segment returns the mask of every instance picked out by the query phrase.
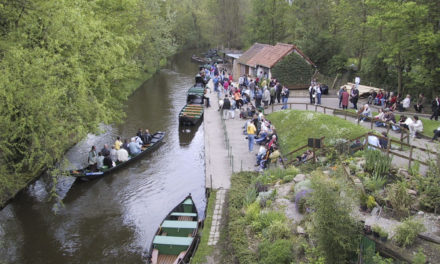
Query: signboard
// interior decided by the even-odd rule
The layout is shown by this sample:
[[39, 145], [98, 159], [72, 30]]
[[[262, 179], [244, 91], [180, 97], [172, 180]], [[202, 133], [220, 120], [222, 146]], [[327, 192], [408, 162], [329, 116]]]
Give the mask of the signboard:
[[308, 147], [317, 148], [321, 148], [321, 139], [313, 138], [308, 138]]

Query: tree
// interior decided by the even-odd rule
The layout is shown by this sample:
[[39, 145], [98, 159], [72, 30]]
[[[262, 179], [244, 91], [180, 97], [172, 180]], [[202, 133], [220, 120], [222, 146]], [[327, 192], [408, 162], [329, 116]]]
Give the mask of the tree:
[[313, 239], [316, 239], [318, 249], [323, 252], [328, 263], [345, 263], [354, 256], [357, 249], [358, 248], [360, 229], [355, 220], [350, 216], [352, 199], [349, 196], [348, 189], [331, 179], [323, 177], [322, 173], [313, 176], [312, 181], [312, 187], [313, 191], [309, 201], [313, 212], [311, 215], [312, 224], [313, 226], [311, 235]]

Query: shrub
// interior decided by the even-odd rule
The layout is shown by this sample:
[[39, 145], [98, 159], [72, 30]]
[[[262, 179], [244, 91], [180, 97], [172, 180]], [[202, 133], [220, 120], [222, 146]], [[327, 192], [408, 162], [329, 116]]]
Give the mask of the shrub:
[[409, 214], [409, 207], [411, 206], [412, 200], [410, 196], [407, 191], [407, 189], [404, 182], [400, 182], [389, 185], [387, 189], [387, 199], [398, 216], [404, 216]]
[[259, 214], [257, 219], [251, 222], [251, 226], [253, 231], [259, 233], [261, 233], [265, 228], [269, 227], [271, 223], [275, 221], [279, 221], [283, 222], [286, 221], [286, 217], [283, 213], [275, 211], [267, 211], [269, 212], [261, 213]]
[[420, 247], [418, 251], [416, 254], [413, 259], [413, 263], [416, 264], [425, 264], [426, 262], [426, 256], [424, 254], [422, 249]]
[[378, 150], [367, 150], [363, 153], [365, 153], [365, 157], [366, 161], [365, 169], [371, 173], [382, 176], [388, 173], [391, 167], [392, 157], [390, 157]]
[[369, 191], [372, 192], [374, 192], [382, 189], [386, 182], [386, 179], [376, 174], [375, 175], [371, 177], [365, 178], [364, 183], [365, 188]]
[[263, 234], [268, 240], [273, 241], [280, 239], [286, 239], [290, 238], [291, 234], [291, 230], [289, 226], [287, 221], [276, 220], [271, 223], [270, 223], [269, 227], [264, 230], [263, 229]]
[[[318, 174], [312, 178], [312, 187], [313, 191], [309, 200], [310, 205], [312, 210], [311, 217], [313, 227], [311, 232], [312, 238], [317, 241], [318, 249], [322, 251], [328, 263], [344, 263], [355, 255], [358, 247], [361, 228], [356, 221], [350, 214], [352, 211], [352, 203], [353, 199], [348, 195], [352, 194], [348, 188]], [[340, 194], [344, 191], [344, 197]]]
[[298, 212], [302, 214], [304, 214], [306, 211], [306, 207], [307, 197], [311, 195], [310, 194], [312, 191], [308, 189], [306, 189], [298, 192], [295, 196], [295, 206]]
[[275, 264], [273, 263], [282, 264], [290, 264], [293, 259], [293, 243], [288, 240], [280, 239], [282, 240], [277, 240], [273, 242], [267, 240], [261, 243], [260, 243], [258, 251], [259, 259], [258, 263], [265, 264]]
[[374, 197], [370, 195], [369, 195], [367, 199], [366, 204], [367, 208], [371, 210], [371, 209], [375, 207], [377, 203], [376, 202]]
[[257, 220], [259, 216], [260, 212], [260, 206], [258, 202], [254, 202], [247, 207], [245, 217], [247, 222], [248, 220], [249, 222]]
[[423, 223], [411, 218], [406, 218], [408, 219], [404, 220], [402, 224], [396, 227], [396, 233], [394, 237], [394, 239], [399, 246], [407, 247], [408, 246], [412, 245], [417, 237], [418, 233], [422, 232], [426, 230], [423, 224]]

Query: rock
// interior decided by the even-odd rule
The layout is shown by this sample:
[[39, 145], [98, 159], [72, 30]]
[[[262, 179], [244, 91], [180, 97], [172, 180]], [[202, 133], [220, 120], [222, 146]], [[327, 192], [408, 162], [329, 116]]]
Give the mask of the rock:
[[324, 172], [323, 170], [323, 174], [327, 175], [328, 176], [329, 176], [331, 172], [329, 170], [325, 170]]
[[295, 183], [301, 182], [304, 181], [306, 176], [303, 174], [298, 174], [298, 176], [297, 174], [293, 180]]
[[406, 178], [410, 178], [410, 174], [409, 173], [406, 169], [400, 168], [399, 168], [397, 173], [402, 176]]
[[423, 216], [424, 214], [424, 212], [422, 211], [418, 211], [418, 213], [416, 213], [420, 216]]
[[409, 195], [417, 196], [417, 191], [410, 189], [408, 189], [407, 192]]
[[304, 228], [300, 227], [302, 226], [297, 226], [297, 233], [300, 234], [305, 234], [305, 232]]

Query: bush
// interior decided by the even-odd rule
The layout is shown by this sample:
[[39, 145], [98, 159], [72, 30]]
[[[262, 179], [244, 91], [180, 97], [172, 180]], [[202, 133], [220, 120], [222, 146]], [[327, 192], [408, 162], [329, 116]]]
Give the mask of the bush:
[[363, 153], [365, 153], [365, 157], [366, 161], [365, 169], [371, 173], [379, 176], [383, 176], [387, 174], [389, 171], [391, 167], [392, 157], [390, 157], [378, 150], [367, 150]]
[[378, 191], [382, 189], [386, 182], [386, 179], [376, 174], [376, 175], [364, 179], [364, 185], [366, 189], [372, 193], [376, 191]]
[[412, 203], [412, 200], [410, 196], [407, 191], [407, 189], [404, 182], [400, 182], [389, 185], [387, 189], [387, 198], [386, 198], [389, 202], [397, 215], [401, 217], [409, 214], [409, 209]]
[[370, 195], [369, 195], [367, 199], [366, 204], [367, 208], [371, 210], [372, 209], [376, 206], [377, 203], [376, 202], [374, 197]]
[[396, 228], [396, 235], [395, 233], [394, 239], [399, 246], [407, 247], [408, 246], [412, 245], [420, 232], [422, 232], [426, 230], [423, 224], [423, 223], [411, 218], [407, 218], [403, 223]]
[[263, 229], [263, 234], [268, 240], [273, 241], [280, 239], [286, 239], [290, 238], [291, 234], [291, 230], [289, 226], [287, 221], [276, 220], [271, 223], [270, 223], [269, 227], [264, 230]]
[[291, 241], [282, 239], [283, 240], [277, 240], [273, 242], [267, 240], [261, 243], [258, 250], [259, 259], [258, 263], [265, 264], [275, 264], [273, 263], [282, 264], [290, 264], [293, 259], [293, 244]]
[[283, 213], [275, 211], [267, 211], [269, 212], [261, 213], [259, 214], [258, 218], [251, 222], [251, 226], [253, 231], [258, 233], [262, 233], [263, 229], [268, 228], [271, 224], [272, 222], [279, 221], [284, 222], [286, 221], [286, 217]]

